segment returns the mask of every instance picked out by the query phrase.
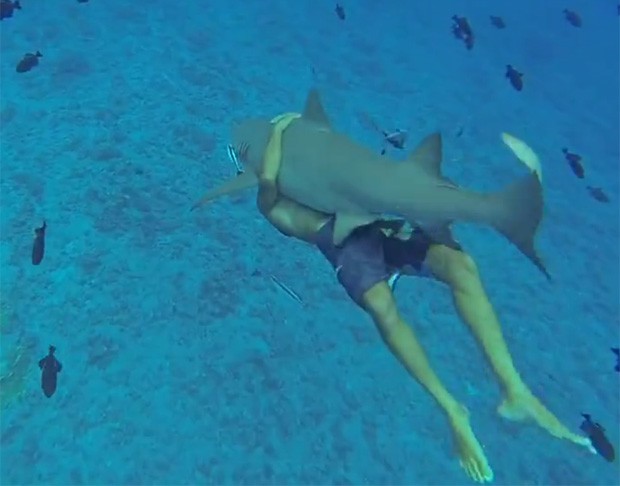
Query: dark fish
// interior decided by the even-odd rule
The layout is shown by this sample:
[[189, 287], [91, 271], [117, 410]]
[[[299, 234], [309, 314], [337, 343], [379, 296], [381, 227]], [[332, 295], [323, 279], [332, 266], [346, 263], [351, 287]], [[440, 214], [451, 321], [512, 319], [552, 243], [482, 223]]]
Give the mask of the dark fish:
[[510, 82], [514, 89], [518, 91], [522, 91], [523, 87], [523, 74], [514, 69], [512, 65], [507, 65], [505, 77], [509, 79]]
[[88, 3], [88, 0], [77, 0], [77, 3]]
[[44, 257], [45, 249], [45, 240], [46, 222], [44, 221], [43, 225], [39, 228], [35, 228], [35, 236], [32, 249], [32, 265], [39, 265]]
[[344, 8], [339, 4], [337, 4], [335, 10], [335, 11], [337, 15], [340, 20], [344, 21], [346, 17], [346, 14]]
[[462, 35], [469, 36], [473, 36], [473, 32], [467, 18], [465, 17], [460, 17], [457, 15], [453, 15], [452, 18], [454, 25]]
[[42, 371], [41, 384], [45, 396], [49, 398], [55, 393], [57, 386], [57, 374], [62, 371], [62, 364], [58, 361], [54, 355], [56, 348], [50, 345], [48, 355], [43, 358], [39, 361], [39, 367]]
[[38, 58], [42, 57], [42, 54], [37, 50], [35, 54], [29, 53], [25, 54], [22, 60], [17, 64], [16, 69], [17, 72], [20, 73], [28, 72], [29, 71], [39, 64]]
[[608, 439], [605, 434], [605, 429], [598, 423], [593, 422], [590, 415], [581, 413], [584, 420], [580, 427], [583, 432], [587, 434], [596, 452], [609, 462], [613, 462], [615, 459], [615, 452], [614, 448]]
[[455, 37], [463, 41], [467, 49], [470, 50], [473, 48], [474, 42], [474, 35], [470, 25], [467, 18], [454, 15], [452, 17], [453, 24], [452, 27], [452, 32]]
[[605, 194], [601, 187], [597, 187], [587, 186], [587, 189], [592, 197], [596, 200], [602, 203], [609, 203], [610, 201], [609, 197]]
[[21, 10], [22, 8], [19, 1], [1, 0], [0, 3], [0, 20], [12, 17], [15, 10]]
[[611, 350], [616, 356], [616, 363], [614, 369], [616, 372], [620, 372], [620, 348], [617, 347], [613, 348], [612, 346]]
[[569, 164], [573, 172], [578, 178], [583, 179], [585, 175], [585, 171], [583, 166], [581, 163], [582, 157], [577, 154], [568, 152], [568, 148], [563, 148], [562, 151], [564, 153], [565, 157]]
[[504, 21], [501, 17], [492, 15], [490, 16], [491, 24], [494, 26], [499, 29], [503, 29], [507, 26], [506, 25]]
[[579, 14], [574, 11], [569, 10], [564, 8], [563, 12], [567, 21], [572, 25], [575, 27], [581, 27], [582, 25], [582, 20]]

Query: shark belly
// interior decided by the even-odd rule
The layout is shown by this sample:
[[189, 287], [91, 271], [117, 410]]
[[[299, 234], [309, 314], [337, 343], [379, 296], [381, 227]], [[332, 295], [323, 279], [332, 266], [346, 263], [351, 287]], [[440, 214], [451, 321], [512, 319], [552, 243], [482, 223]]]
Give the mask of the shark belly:
[[321, 212], [332, 214], [343, 212], [357, 213], [366, 210], [359, 202], [355, 194], [364, 192], [368, 186], [364, 176], [368, 171], [360, 170], [362, 162], [359, 155], [366, 157], [365, 148], [356, 146], [341, 135], [323, 131], [312, 126], [308, 127], [301, 123], [295, 123], [285, 134], [283, 142], [283, 158], [278, 180], [279, 188], [283, 195], [299, 203]]

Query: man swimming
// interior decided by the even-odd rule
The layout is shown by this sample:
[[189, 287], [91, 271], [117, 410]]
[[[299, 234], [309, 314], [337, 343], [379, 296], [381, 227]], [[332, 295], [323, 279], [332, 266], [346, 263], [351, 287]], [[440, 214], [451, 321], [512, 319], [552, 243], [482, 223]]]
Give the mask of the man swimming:
[[[338, 280], [355, 303], [367, 312], [373, 320], [384, 342], [409, 373], [428, 391], [445, 413], [452, 430], [461, 466], [470, 478], [478, 482], [490, 482], [494, 477], [484, 452], [471, 427], [468, 410], [448, 391], [432, 368], [414, 332], [400, 314], [390, 285], [398, 270], [408, 274], [429, 275], [449, 286], [458, 315], [468, 326], [483, 350], [501, 385], [504, 397], [498, 409], [500, 416], [512, 420], [531, 419], [554, 436], [591, 448], [589, 440], [570, 431], [535, 397], [517, 372], [503, 336], [498, 319], [481, 283], [474, 260], [464, 252], [436, 243], [419, 228], [414, 228], [409, 235], [401, 235], [402, 223], [389, 224], [375, 223], [356, 229], [339, 247], [333, 244], [334, 219], [332, 215], [322, 213], [303, 206], [279, 194], [277, 188], [277, 177], [281, 160], [281, 135], [296, 115], [284, 115], [274, 120], [272, 136], [269, 142], [259, 179], [257, 203], [259, 210], [273, 226], [285, 235], [316, 245], [335, 269]], [[240, 148], [237, 155], [243, 160], [244, 149]]]

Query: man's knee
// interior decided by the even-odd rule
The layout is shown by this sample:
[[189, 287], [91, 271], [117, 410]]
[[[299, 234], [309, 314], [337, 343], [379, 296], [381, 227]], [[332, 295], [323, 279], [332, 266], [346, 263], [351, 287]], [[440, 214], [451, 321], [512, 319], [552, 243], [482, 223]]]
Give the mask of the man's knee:
[[427, 263], [435, 276], [446, 283], [454, 287], [464, 286], [473, 279], [478, 279], [478, 272], [476, 263], [470, 255], [462, 251], [455, 250], [442, 245], [434, 245], [429, 251], [427, 258]]
[[384, 337], [389, 334], [396, 326], [401, 324], [400, 315], [391, 289], [387, 283], [382, 281], [364, 293], [362, 299], [364, 308], [370, 315], [373, 319], [378, 329]]

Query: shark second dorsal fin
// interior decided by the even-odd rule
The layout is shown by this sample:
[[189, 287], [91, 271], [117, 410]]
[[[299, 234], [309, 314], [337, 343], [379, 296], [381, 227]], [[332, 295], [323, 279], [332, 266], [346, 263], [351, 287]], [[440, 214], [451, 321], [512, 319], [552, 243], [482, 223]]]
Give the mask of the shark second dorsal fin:
[[412, 164], [421, 169], [429, 175], [434, 177], [439, 181], [441, 186], [452, 188], [458, 188], [458, 185], [443, 175], [441, 170], [442, 154], [442, 140], [440, 132], [436, 132], [423, 139], [412, 153], [408, 156], [408, 161]]
[[331, 124], [327, 115], [324, 109], [317, 89], [313, 88], [308, 93], [303, 113], [304, 118], [326, 127], [331, 127]]
[[436, 132], [428, 136], [422, 140], [413, 152], [409, 155], [408, 160], [426, 171], [429, 175], [433, 175], [439, 178], [443, 178], [441, 172], [442, 150], [442, 141], [440, 132]]

